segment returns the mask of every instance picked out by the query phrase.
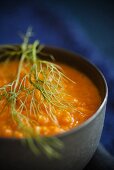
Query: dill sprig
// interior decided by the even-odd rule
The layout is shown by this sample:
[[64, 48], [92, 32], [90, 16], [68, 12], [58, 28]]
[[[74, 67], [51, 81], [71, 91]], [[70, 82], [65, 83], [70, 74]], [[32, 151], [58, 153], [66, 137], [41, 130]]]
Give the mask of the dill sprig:
[[[42, 51], [43, 47], [37, 40], [32, 44], [29, 43], [29, 39], [33, 33], [29, 28], [27, 32], [23, 37], [23, 42], [21, 46], [6, 45], [0, 47], [0, 56], [4, 58], [20, 57], [18, 69], [16, 79], [10, 83], [1, 87], [0, 90], [0, 100], [6, 98], [6, 103], [3, 108], [0, 114], [6, 109], [4, 108], [10, 107], [10, 111], [13, 121], [17, 124], [19, 129], [26, 137], [25, 141], [34, 153], [37, 154], [41, 152], [45, 153], [49, 157], [59, 157], [60, 155], [57, 149], [61, 149], [63, 147], [63, 143], [58, 139], [54, 137], [41, 137], [39, 133], [34, 132], [33, 125], [38, 125], [37, 118], [38, 118], [38, 114], [42, 112], [42, 108], [46, 108], [44, 109], [52, 121], [55, 125], [60, 126], [56, 116], [56, 109], [66, 111], [74, 109], [73, 103], [66, 100], [63, 98], [70, 96], [65, 90], [64, 84], [68, 81], [75, 83], [71, 80], [64, 74], [59, 66], [51, 62], [43, 60], [39, 57], [39, 54], [43, 55], [47, 55]], [[24, 67], [25, 62], [29, 66], [29, 70], [21, 79], [21, 73]], [[32, 113], [36, 119], [34, 121], [30, 117]], [[27, 106], [27, 101], [30, 100], [30, 107]], [[35, 96], [37, 91], [40, 100]], [[24, 110], [27, 114], [22, 114]], [[51, 55], [50, 57], [52, 60], [53, 58]], [[28, 85], [25, 83], [28, 82]]]

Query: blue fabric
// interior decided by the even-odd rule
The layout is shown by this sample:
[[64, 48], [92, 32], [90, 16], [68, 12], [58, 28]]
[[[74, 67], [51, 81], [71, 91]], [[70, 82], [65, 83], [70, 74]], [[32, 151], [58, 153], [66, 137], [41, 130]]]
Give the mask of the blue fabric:
[[39, 39], [43, 43], [65, 48], [72, 51], [77, 52], [83, 55], [99, 67], [105, 76], [108, 83], [109, 89], [109, 95], [106, 116], [105, 123], [101, 141], [106, 148], [110, 153], [114, 155], [114, 61], [112, 57], [111, 59], [108, 57], [103, 55], [98, 48], [93, 43], [89, 38], [84, 28], [82, 28], [81, 24], [77, 18], [72, 14], [70, 13], [68, 8], [63, 5], [56, 5], [56, 2], [52, 4], [47, 1], [46, 2], [30, 1], [24, 2], [20, 1], [10, 1], [6, 3], [6, 1], [2, 2], [0, 6], [0, 44], [13, 43], [20, 43], [21, 41], [18, 35], [19, 31], [24, 33], [28, 27], [28, 26], [32, 26], [35, 34], [32, 40]]

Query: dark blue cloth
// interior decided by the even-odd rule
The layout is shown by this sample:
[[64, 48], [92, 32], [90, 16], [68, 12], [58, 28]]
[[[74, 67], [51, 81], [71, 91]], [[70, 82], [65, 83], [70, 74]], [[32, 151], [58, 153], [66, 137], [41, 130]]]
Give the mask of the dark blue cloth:
[[[109, 95], [107, 108], [106, 117], [105, 121], [104, 128], [101, 140], [102, 143], [110, 153], [114, 155], [114, 57], [110, 58], [102, 54], [100, 50], [90, 39], [85, 29], [81, 26], [80, 19], [73, 15], [67, 6], [64, 5], [64, 3], [57, 3], [56, 1], [52, 3], [48, 1], [25, 1], [19, 0], [21, 1], [0, 1], [0, 44], [13, 43], [20, 43], [21, 41], [17, 34], [20, 32], [24, 32], [27, 30], [28, 26], [32, 26], [35, 34], [32, 40], [39, 39], [43, 43], [65, 48], [72, 51], [77, 52], [83, 55], [99, 67], [105, 76], [108, 83], [109, 89]], [[86, 16], [86, 10], [85, 13]], [[100, 34], [99, 37], [100, 40]]]

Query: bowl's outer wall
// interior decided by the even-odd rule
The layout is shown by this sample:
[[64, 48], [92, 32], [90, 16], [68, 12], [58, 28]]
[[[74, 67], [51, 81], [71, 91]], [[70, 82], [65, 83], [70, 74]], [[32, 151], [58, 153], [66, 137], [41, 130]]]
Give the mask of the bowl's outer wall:
[[[49, 159], [43, 155], [36, 156], [25, 146], [23, 146], [20, 140], [14, 139], [0, 139], [0, 168], [1, 170], [8, 169], [14, 169], [16, 170], [21, 169], [21, 170], [25, 169], [30, 170], [28, 169], [39, 170], [69, 170], [73, 169], [78, 170], [82, 170], [86, 165], [91, 158], [95, 151], [98, 145], [100, 139], [104, 121], [104, 118], [106, 106], [106, 99], [103, 106], [100, 110], [98, 114], [81, 128], [79, 128], [75, 133], [75, 130], [71, 131], [72, 132], [67, 134], [69, 135], [60, 135], [59, 137], [64, 143], [64, 147], [62, 151], [62, 158], [59, 160], [52, 159], [52, 160]], [[47, 48], [46, 51], [47, 51], [51, 54], [55, 53], [54, 54], [55, 58], [59, 56], [59, 60], [63, 61], [63, 60], [74, 67], [78, 66], [80, 64], [77, 62], [81, 61], [81, 60], [80, 56], [76, 57], [76, 55], [62, 51], [63, 50]], [[96, 69], [92, 67], [90, 63], [88, 67], [88, 65], [86, 62], [85, 66], [83, 61], [82, 71], [86, 70], [86, 74], [90, 77], [91, 77], [91, 72], [90, 75], [88, 69], [94, 69], [93, 74], [94, 80], [92, 81], [96, 82], [97, 81], [96, 85], [101, 91], [101, 95], [103, 99], [106, 93], [106, 89], [102, 78]]]
[[34, 170], [48, 170], [46, 169], [53, 170], [68, 170], [66, 169], [73, 170], [82, 170], [91, 158], [96, 149], [98, 145], [101, 134], [104, 119], [105, 107], [103, 109], [96, 118], [92, 121], [85, 127], [81, 129], [75, 133], [71, 133], [70, 135], [63, 137], [59, 138], [64, 142], [65, 146], [62, 152], [63, 158], [60, 160], [53, 160], [55, 159], [50, 160], [44, 156], [40, 156], [36, 157], [27, 147], [22, 145], [22, 143], [18, 140], [9, 140], [1, 139], [0, 142], [0, 162], [2, 169], [0, 168], [2, 170], [10, 169], [21, 170], [25, 169], [29, 170], [33, 169]]

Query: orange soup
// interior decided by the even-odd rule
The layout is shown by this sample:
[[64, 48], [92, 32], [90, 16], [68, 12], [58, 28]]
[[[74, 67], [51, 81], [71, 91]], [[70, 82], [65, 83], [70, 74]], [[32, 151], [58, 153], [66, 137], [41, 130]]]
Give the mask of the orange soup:
[[[51, 136], [57, 134], [62, 133], [80, 125], [81, 124], [95, 113], [101, 103], [101, 98], [98, 90], [91, 80], [87, 76], [75, 69], [68, 66], [64, 64], [58, 64], [62, 69], [64, 73], [68, 78], [64, 77], [62, 81], [62, 77], [57, 77], [55, 72], [49, 72], [45, 75], [42, 71], [36, 74], [40, 77], [40, 82], [36, 77], [37, 84], [33, 83], [35, 78], [33, 75], [31, 77], [27, 77], [27, 74], [30, 68], [25, 62], [22, 70], [21, 70], [19, 79], [16, 81], [14, 81], [16, 77], [19, 61], [11, 61], [5, 63], [1, 62], [0, 65], [0, 137], [14, 137], [21, 138], [27, 136], [27, 131], [26, 127], [31, 127], [34, 132], [34, 135], [37, 134], [48, 136]], [[45, 82], [44, 79], [47, 75], [47, 82]], [[56, 75], [56, 80], [53, 80], [54, 76]], [[34, 69], [30, 72], [34, 73]], [[43, 96], [40, 95], [42, 91]], [[15, 109], [13, 108], [15, 103]], [[18, 85], [16, 86], [17, 81]], [[21, 128], [23, 127], [24, 131]], [[41, 87], [45, 87], [44, 89]]]

